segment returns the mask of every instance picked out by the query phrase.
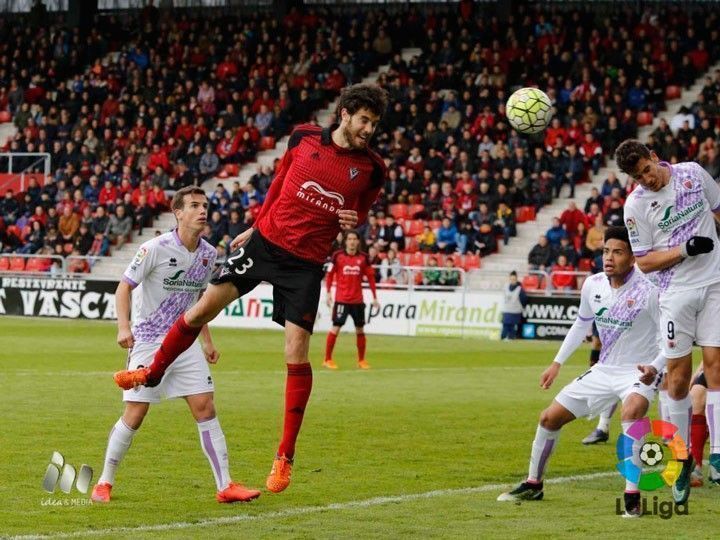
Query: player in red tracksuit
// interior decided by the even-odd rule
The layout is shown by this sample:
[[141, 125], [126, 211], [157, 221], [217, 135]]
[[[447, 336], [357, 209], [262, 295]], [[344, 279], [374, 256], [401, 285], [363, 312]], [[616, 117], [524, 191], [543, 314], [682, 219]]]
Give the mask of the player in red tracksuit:
[[[388, 93], [377, 85], [357, 84], [342, 90], [337, 107], [338, 123], [326, 129], [315, 125], [298, 125], [289, 138], [288, 146], [254, 225], [231, 241], [231, 252], [205, 292], [194, 306], [175, 320], [149, 367], [117, 372], [114, 377], [117, 384], [127, 389], [140, 385], [151, 386], [158, 384], [170, 364], [195, 341], [203, 325], [213, 320], [221, 310], [265, 281], [273, 285], [273, 320], [285, 327], [284, 353], [287, 366], [283, 433], [266, 486], [272, 492], [281, 492], [289, 486], [297, 439], [312, 386], [312, 369], [308, 358], [310, 341], [320, 297], [324, 264], [339, 231], [354, 228], [365, 220], [385, 181], [386, 167], [381, 157], [369, 148], [370, 141], [387, 106]], [[174, 306], [166, 305], [158, 317], [169, 316]]]
[[[334, 253], [332, 259], [332, 266], [326, 275], [327, 303], [332, 309], [333, 326], [327, 337], [325, 359], [322, 366], [331, 369], [338, 369], [337, 365], [332, 358], [334, 346], [341, 327], [345, 324], [348, 316], [352, 317], [356, 330], [358, 357], [358, 367], [362, 369], [369, 369], [370, 367], [365, 358], [366, 338], [364, 331], [365, 319], [365, 306], [362, 287], [363, 277], [367, 278], [373, 295], [373, 306], [379, 307], [377, 296], [374, 270], [371, 265], [367, 254], [359, 251], [360, 237], [356, 230], [345, 231], [343, 240], [344, 250], [340, 250]], [[337, 284], [334, 304], [331, 290], [334, 280]]]

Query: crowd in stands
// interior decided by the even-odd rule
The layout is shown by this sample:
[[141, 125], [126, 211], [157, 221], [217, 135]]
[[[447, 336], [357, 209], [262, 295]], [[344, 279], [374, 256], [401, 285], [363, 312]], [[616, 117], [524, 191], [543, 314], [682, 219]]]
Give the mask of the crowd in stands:
[[[356, 82], [381, 62], [388, 60], [393, 47], [405, 45], [405, 37], [389, 38], [390, 26], [398, 27], [400, 20], [384, 20], [379, 12], [345, 14], [326, 10], [292, 11], [281, 21], [272, 13], [257, 12], [249, 16], [226, 15], [221, 11], [162, 16], [151, 8], [125, 21], [111, 15], [85, 38], [59, 24], [39, 29], [9, 25], [0, 26], [0, 108], [19, 130], [4, 151], [50, 153], [52, 177], [22, 193], [9, 193], [0, 209], [0, 251], [7, 252], [68, 254], [76, 247], [81, 254], [107, 254], [109, 244], [118, 246], [128, 239], [131, 229], [150, 225], [153, 216], [168, 208], [166, 191], [238, 171], [239, 165], [252, 160], [257, 150], [270, 148], [296, 124], [310, 120], [314, 112], [329, 103], [344, 85]], [[213, 199], [212, 240], [216, 244], [224, 240], [237, 217], [247, 226], [256, 215], [273, 173], [262, 169], [254, 179], [251, 191], [246, 187]], [[69, 206], [73, 221], [85, 221], [96, 244], [75, 246], [81, 228], [73, 227], [69, 235], [60, 231], [53, 215], [63, 216]], [[24, 170], [20, 158], [14, 158], [14, 170]], [[94, 221], [105, 221], [107, 226], [92, 225]]]
[[[342, 86], [357, 79], [383, 61], [391, 67], [378, 81], [389, 91], [391, 103], [374, 141], [390, 169], [383, 193], [361, 233], [374, 261], [385, 267], [380, 279], [401, 281], [402, 266], [452, 263], [470, 270], [516, 235], [516, 222], [534, 218], [535, 212], [561, 195], [574, 196], [575, 185], [597, 172], [621, 140], [637, 135], [638, 126], [647, 123], [720, 57], [716, 12], [710, 8], [657, 5], [641, 11], [625, 6], [598, 11], [575, 7], [519, 5], [508, 21], [500, 21], [490, 7], [464, 2], [459, 6], [407, 8], [392, 14], [378, 11], [292, 11], [283, 21], [260, 14], [247, 18], [209, 15], [199, 18], [186, 14], [172, 20], [147, 18], [133, 32], [121, 26], [91, 35], [101, 50], [120, 53], [89, 58], [77, 35], [50, 29], [39, 47], [24, 47], [31, 36], [14, 29], [6, 47], [22, 50], [17, 70], [0, 60], [0, 107], [5, 103], [20, 131], [9, 149], [51, 152], [57, 193], [49, 198], [57, 207], [67, 193], [79, 210], [94, 175], [100, 187], [128, 194], [141, 189], [152, 212], [163, 209], [152, 193], [204, 180], [245, 161], [297, 123], [313, 119], [313, 112], [327, 103]], [[549, 252], [534, 257], [536, 267], [575, 268], [596, 251], [597, 227], [622, 221], [622, 202], [631, 188], [610, 177], [587, 209], [569, 208], [548, 233]], [[668, 159], [697, 159], [720, 173], [717, 141], [720, 76], [713, 74], [697, 103], [667, 128], [660, 126], [649, 143]], [[234, 231], [249, 226], [258, 211], [274, 171], [260, 168], [249, 184], [213, 192], [207, 235], [223, 251]], [[555, 103], [556, 115], [544, 134], [519, 137], [506, 122], [503, 105], [514, 88], [531, 85], [544, 89]], [[62, 76], [49, 76], [59, 42], [74, 61]], [[409, 44], [421, 47], [423, 53], [406, 62], [399, 50]], [[40, 54], [44, 68], [30, 69], [37, 61]], [[88, 202], [94, 216], [99, 203]], [[34, 214], [34, 207], [26, 204], [24, 213]]]

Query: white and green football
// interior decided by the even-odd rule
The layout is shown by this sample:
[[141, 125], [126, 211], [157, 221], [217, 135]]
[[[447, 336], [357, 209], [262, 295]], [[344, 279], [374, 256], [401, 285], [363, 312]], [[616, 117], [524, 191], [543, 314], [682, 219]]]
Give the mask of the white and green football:
[[518, 90], [511, 95], [506, 104], [506, 114], [509, 122], [514, 129], [520, 133], [527, 134], [532, 134], [537, 133], [545, 129], [551, 120], [552, 114], [552, 104], [550, 99], [543, 91], [536, 88], [525, 87]]

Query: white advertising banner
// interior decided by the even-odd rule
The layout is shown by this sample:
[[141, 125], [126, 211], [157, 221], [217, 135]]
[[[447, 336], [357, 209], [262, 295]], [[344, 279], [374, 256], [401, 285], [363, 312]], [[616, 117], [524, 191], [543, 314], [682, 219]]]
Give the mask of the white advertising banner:
[[[502, 292], [449, 290], [445, 291], [378, 289], [379, 309], [374, 308], [369, 302], [370, 296], [366, 290], [366, 333], [373, 334], [420, 336], [475, 337], [499, 339], [501, 327]], [[272, 320], [272, 287], [267, 284], [261, 284], [248, 294], [229, 305], [216, 318], [210, 326], [263, 329], [280, 329]], [[332, 325], [331, 310], [327, 305], [323, 291], [314, 331], [328, 331]], [[345, 325], [353, 326], [350, 318]]]

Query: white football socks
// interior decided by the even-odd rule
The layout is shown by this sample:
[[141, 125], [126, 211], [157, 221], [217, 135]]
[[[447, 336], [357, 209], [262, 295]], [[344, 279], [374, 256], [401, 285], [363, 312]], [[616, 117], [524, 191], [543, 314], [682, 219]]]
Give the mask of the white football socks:
[[98, 483], [107, 483], [113, 485], [117, 468], [124, 457], [132, 442], [133, 438], [137, 431], [130, 428], [123, 422], [121, 417], [113, 427], [109, 435], [103, 471]]
[[229, 486], [230, 481], [228, 451], [224, 434], [217, 418], [197, 423], [202, 448], [211, 466], [216, 483], [217, 490], [221, 491]]
[[680, 400], [675, 400], [668, 396], [668, 411], [669, 421], [679, 428], [677, 432], [689, 449], [690, 447], [690, 426], [692, 411], [692, 403], [689, 395]]
[[[642, 463], [639, 456], [643, 443], [644, 445], [645, 437], [638, 440], [633, 440], [632, 447], [632, 457], [631, 459], [632, 463], [641, 469], [642, 467]], [[638, 484], [626, 479], [626, 483], [625, 492], [639, 492]], [[628, 431], [637, 420], [621, 421], [623, 432], [625, 435], [629, 436]]]
[[529, 467], [528, 480], [534, 482], [538, 482], [542, 481], [546, 465], [556, 446], [560, 434], [560, 430], [554, 431], [547, 430], [538, 424], [534, 441], [533, 441]]
[[716, 454], [720, 453], [720, 390], [715, 389], [713, 390], [708, 389], [706, 395], [706, 418], [709, 431], [710, 451], [711, 454]]

